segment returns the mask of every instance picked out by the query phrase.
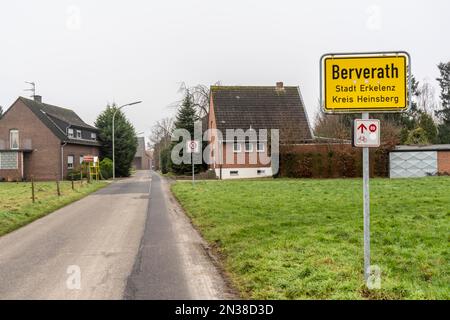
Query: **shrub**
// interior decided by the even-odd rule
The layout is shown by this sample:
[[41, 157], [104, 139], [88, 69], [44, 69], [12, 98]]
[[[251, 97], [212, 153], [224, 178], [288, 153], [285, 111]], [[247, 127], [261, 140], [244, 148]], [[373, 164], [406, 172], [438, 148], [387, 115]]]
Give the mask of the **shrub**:
[[170, 166], [171, 168], [171, 151], [170, 147], [165, 149], [161, 151], [161, 156], [160, 161], [161, 161], [160, 165], [162, 174], [167, 174], [169, 171]]
[[312, 155], [308, 153], [309, 154], [301, 154], [299, 158], [300, 158], [298, 162], [297, 161], [298, 168], [297, 170], [299, 177], [306, 178], [311, 178], [313, 175], [313, 170]]
[[75, 169], [68, 171], [68, 173], [66, 179], [69, 180], [77, 181], [80, 180], [80, 170], [76, 170]]
[[423, 128], [418, 127], [410, 132], [406, 141], [406, 144], [413, 145], [424, 145], [429, 144], [427, 133]]
[[104, 158], [100, 163], [100, 172], [103, 179], [108, 179], [112, 177], [113, 175], [113, 164], [112, 160], [108, 158]]

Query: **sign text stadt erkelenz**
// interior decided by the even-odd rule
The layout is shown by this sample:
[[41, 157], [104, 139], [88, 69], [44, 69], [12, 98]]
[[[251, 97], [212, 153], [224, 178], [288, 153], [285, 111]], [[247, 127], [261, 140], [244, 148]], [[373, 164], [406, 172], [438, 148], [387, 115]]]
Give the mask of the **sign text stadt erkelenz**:
[[392, 111], [405, 111], [408, 107], [408, 75], [409, 61], [407, 53], [385, 54], [351, 55], [335, 54], [337, 55], [324, 55], [321, 60], [321, 93], [322, 106], [325, 112]]

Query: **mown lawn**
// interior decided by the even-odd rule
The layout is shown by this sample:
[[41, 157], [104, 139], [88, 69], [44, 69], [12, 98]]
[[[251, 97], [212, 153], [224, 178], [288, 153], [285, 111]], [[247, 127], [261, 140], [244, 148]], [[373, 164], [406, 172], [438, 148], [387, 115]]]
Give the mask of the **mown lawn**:
[[71, 182], [64, 182], [60, 183], [61, 196], [59, 198], [56, 191], [56, 182], [35, 182], [35, 204], [32, 203], [31, 183], [8, 183], [6, 182], [0, 183], [0, 236], [12, 231], [54, 211], [91, 193], [107, 185], [107, 182], [96, 182], [91, 184], [85, 183], [81, 186], [79, 181], [74, 182], [75, 190], [71, 189]]
[[363, 260], [362, 179], [308, 180], [198, 181], [194, 187], [188, 182], [178, 182], [172, 186], [172, 191], [205, 237], [218, 251], [223, 260], [225, 269], [243, 298], [264, 299], [450, 299], [450, 293], [450, 245], [450, 177], [432, 177], [420, 179], [371, 179], [371, 208], [372, 264], [381, 267], [381, 289], [369, 290], [364, 286]]

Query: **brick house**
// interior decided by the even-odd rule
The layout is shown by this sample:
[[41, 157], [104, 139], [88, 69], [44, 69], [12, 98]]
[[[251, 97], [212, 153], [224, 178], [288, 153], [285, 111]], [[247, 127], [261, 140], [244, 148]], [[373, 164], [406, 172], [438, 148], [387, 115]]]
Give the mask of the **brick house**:
[[45, 180], [62, 179], [66, 177], [69, 171], [79, 169], [84, 155], [98, 156], [100, 143], [97, 139], [98, 129], [87, 124], [72, 110], [43, 103], [40, 96], [35, 96], [34, 101], [20, 96], [3, 115], [0, 120], [0, 180], [29, 180], [32, 176], [36, 180]]
[[150, 170], [151, 166], [151, 158], [150, 154], [147, 149], [146, 151], [145, 142], [145, 138], [143, 137], [138, 137], [138, 144], [136, 153], [133, 162], [133, 167], [137, 170]]
[[[313, 141], [313, 135], [299, 87], [285, 86], [280, 81], [275, 86], [212, 86], [210, 92], [210, 106], [208, 118], [208, 129], [212, 129], [208, 139], [211, 145], [210, 162], [210, 169], [215, 170], [216, 176], [224, 179], [233, 178], [246, 178], [268, 176], [273, 176], [272, 164], [260, 160], [270, 158], [270, 150], [269, 139], [264, 140], [260, 135], [260, 129], [279, 129], [279, 145], [307, 143]], [[257, 134], [257, 139], [246, 135], [243, 140], [235, 136], [227, 136], [227, 130], [235, 130], [240, 129], [249, 132], [253, 129]], [[232, 159], [225, 159], [227, 154], [232, 155]], [[218, 135], [214, 129], [220, 131], [222, 136]]]

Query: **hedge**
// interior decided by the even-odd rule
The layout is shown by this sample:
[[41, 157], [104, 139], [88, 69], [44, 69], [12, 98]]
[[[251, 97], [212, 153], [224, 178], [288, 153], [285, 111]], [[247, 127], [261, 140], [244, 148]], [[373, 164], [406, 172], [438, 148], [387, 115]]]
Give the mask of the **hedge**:
[[[349, 144], [307, 144], [303, 145], [284, 146], [280, 148], [280, 165], [279, 176], [283, 177], [302, 178], [328, 178], [351, 177], [361, 177], [362, 173], [362, 149], [353, 147]], [[381, 147], [376, 149], [372, 149], [370, 153], [370, 171], [372, 176], [387, 177], [389, 172], [389, 149]]]

